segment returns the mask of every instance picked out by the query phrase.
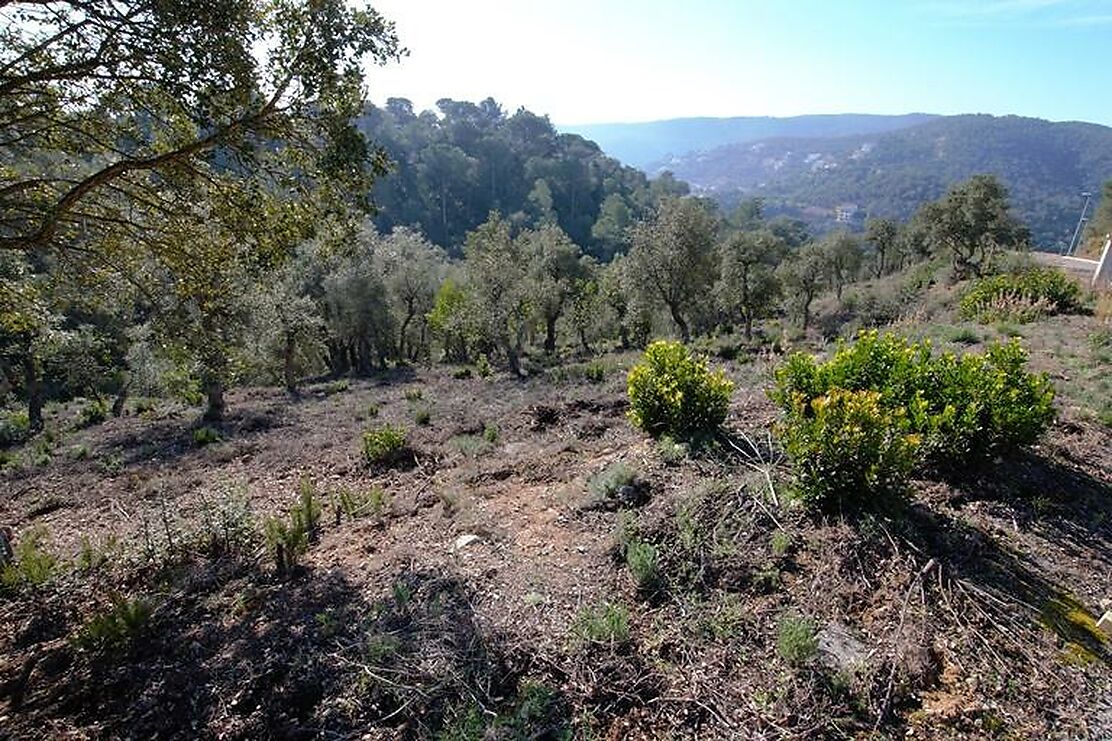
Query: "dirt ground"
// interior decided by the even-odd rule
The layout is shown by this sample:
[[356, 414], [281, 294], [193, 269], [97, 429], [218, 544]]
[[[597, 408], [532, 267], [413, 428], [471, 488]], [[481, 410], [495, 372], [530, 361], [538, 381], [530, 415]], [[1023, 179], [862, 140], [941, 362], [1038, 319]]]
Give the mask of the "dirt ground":
[[[237, 389], [219, 442], [201, 446], [193, 438], [198, 411], [169, 403], [79, 431], [58, 433], [50, 458], [8, 467], [0, 481], [0, 520], [20, 537], [40, 527], [60, 563], [48, 584], [0, 595], [0, 738], [1112, 738], [1112, 645], [1095, 627], [1103, 599], [1112, 598], [1112, 433], [1090, 410], [1107, 363], [1078, 392], [1059, 394], [1060, 420], [1035, 449], [980, 469], [916, 481], [906, 504], [868, 515], [814, 518], [787, 504], [785, 470], [767, 436], [776, 411], [764, 392], [777, 356], [742, 353], [737, 360], [715, 360], [737, 383], [725, 436], [713, 449], [672, 461], [628, 422], [623, 370], [636, 356], [609, 355], [605, 379], [593, 384], [578, 374], [457, 379], [447, 368], [407, 370], [341, 385], [312, 384], [296, 399], [276, 389]], [[280, 576], [259, 533], [264, 519], [293, 507], [302, 481], [310, 481], [322, 506], [321, 524], [296, 572]], [[1031, 338], [1033, 365], [1069, 386], [1072, 362], [1046, 336], [1080, 348], [1099, 327], [1093, 318], [1075, 318]], [[359, 447], [363, 431], [389, 422], [407, 429], [415, 465], [382, 470], [366, 466]], [[91, 621], [121, 598], [142, 598], [151, 615], [121, 644], [81, 642]], [[663, 577], [652, 589], [638, 588], [619, 554], [623, 531], [656, 545]], [[601, 642], [574, 638], [583, 613], [606, 603], [628, 609], [629, 636]], [[806, 661], [790, 662], [779, 645], [785, 620], [799, 617], [817, 629], [818, 651]], [[617, 461], [637, 473], [630, 501], [598, 499], [587, 482]], [[341, 490], [365, 494], [382, 489], [373, 511], [353, 516], [337, 503]]]

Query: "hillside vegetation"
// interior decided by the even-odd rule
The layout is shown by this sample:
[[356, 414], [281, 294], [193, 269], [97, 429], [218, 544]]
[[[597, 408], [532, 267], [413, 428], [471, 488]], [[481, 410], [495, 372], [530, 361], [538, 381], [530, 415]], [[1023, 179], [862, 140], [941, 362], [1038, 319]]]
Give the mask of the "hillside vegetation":
[[850, 203], [860, 209], [860, 215], [906, 219], [923, 201], [936, 198], [953, 183], [982, 172], [996, 175], [1011, 191], [1017, 213], [1028, 225], [1038, 246], [1053, 250], [1069, 242], [1081, 211], [1083, 189], [1096, 193], [1112, 169], [1112, 128], [1086, 123], [1056, 123], [1020, 117], [950, 116], [885, 133], [832, 138], [778, 138], [730, 145], [673, 158], [657, 163], [700, 191], [711, 194], [728, 206], [744, 197], [762, 197], [771, 211], [783, 211], [829, 229], [834, 223], [836, 208]]

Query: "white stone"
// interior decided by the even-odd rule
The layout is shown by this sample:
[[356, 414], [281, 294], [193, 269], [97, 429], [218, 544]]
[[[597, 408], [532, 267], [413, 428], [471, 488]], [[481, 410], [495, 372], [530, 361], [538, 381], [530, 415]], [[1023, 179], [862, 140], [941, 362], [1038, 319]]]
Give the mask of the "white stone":
[[473, 534], [462, 534], [455, 539], [452, 546], [452, 551], [457, 551], [462, 549], [473, 543], [481, 540], [480, 536]]
[[1110, 638], [1112, 638], [1112, 611], [1108, 612], [1105, 612], [1098, 622], [1096, 626], [1106, 634]]

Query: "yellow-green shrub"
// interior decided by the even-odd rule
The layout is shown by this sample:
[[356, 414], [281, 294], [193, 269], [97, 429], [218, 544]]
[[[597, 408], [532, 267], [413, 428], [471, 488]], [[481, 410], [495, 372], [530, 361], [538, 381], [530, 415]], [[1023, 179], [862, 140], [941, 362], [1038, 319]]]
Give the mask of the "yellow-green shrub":
[[722, 373], [709, 370], [705, 357], [691, 355], [681, 342], [657, 341], [648, 346], [641, 361], [628, 374], [628, 393], [631, 405], [629, 416], [634, 424], [654, 436], [666, 434], [682, 438], [713, 431], [724, 421], [734, 385]]

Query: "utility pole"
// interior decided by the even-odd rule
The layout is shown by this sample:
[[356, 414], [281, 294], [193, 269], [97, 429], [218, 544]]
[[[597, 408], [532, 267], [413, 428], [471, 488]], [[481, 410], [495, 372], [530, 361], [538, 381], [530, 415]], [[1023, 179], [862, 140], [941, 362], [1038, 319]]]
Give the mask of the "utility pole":
[[1075, 249], [1084, 225], [1087, 220], [1087, 213], [1092, 197], [1092, 193], [1087, 191], [1080, 194], [1084, 199], [1083, 208], [1079, 220], [1072, 238], [1064, 255], [1072, 255]]

